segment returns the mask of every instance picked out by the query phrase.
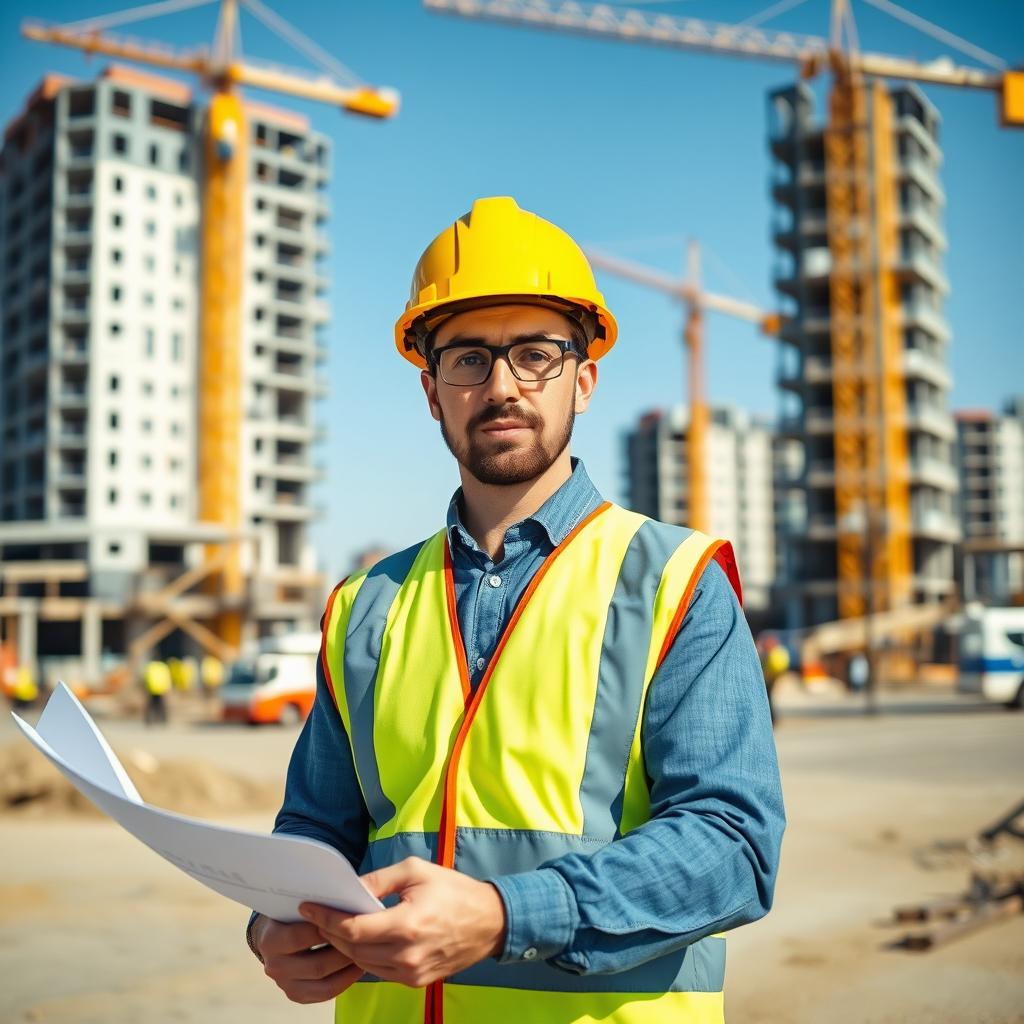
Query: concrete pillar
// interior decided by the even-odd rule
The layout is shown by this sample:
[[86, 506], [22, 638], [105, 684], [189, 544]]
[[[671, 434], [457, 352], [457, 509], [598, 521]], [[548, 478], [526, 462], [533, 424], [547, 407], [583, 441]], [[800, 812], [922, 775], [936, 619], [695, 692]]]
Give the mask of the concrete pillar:
[[37, 641], [38, 601], [31, 599], [19, 600], [17, 649], [18, 665], [26, 665], [31, 668], [37, 679], [39, 678], [39, 668], [37, 660]]
[[88, 684], [95, 684], [99, 682], [101, 673], [100, 659], [102, 626], [102, 621], [99, 604], [94, 600], [90, 600], [86, 603], [81, 626], [82, 630], [81, 641], [83, 680]]
[[965, 553], [963, 560], [963, 573], [964, 577], [963, 590], [964, 590], [963, 597], [964, 602], [973, 601], [977, 598], [976, 567], [975, 556], [971, 553]]

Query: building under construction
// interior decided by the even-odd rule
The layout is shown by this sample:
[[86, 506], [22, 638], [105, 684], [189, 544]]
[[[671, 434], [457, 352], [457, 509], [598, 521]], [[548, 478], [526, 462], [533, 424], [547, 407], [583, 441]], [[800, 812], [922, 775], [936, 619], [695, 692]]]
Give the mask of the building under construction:
[[[813, 89], [802, 83], [769, 95], [770, 145], [773, 161], [774, 241], [779, 257], [774, 277], [784, 323], [778, 383], [783, 393], [782, 436], [798, 441], [804, 462], [786, 483], [786, 577], [779, 585], [788, 627], [804, 627], [851, 615], [840, 599], [840, 586], [866, 596], [860, 611], [910, 604], [935, 603], [954, 595], [954, 548], [961, 534], [956, 510], [955, 425], [947, 405], [952, 380], [948, 368], [949, 329], [941, 308], [948, 286], [941, 265], [946, 242], [940, 220], [945, 200], [940, 180], [939, 114], [914, 85], [889, 88], [876, 81], [863, 88], [865, 122], [852, 138], [834, 139], [815, 113]], [[842, 218], [841, 197], [829, 195], [837, 177], [825, 175], [835, 146], [862, 145], [858, 206], [878, 224], [878, 252], [843, 251], [871, 239]], [[852, 444], [854, 471], [846, 470], [850, 496], [844, 516], [837, 512], [837, 473]], [[835, 289], [834, 262], [844, 255], [854, 296], [847, 311]], [[862, 331], [875, 341], [861, 353], [843, 344], [844, 329]], [[852, 559], [843, 564], [843, 540], [852, 536]]]
[[989, 410], [961, 410], [956, 412], [959, 488], [958, 503], [964, 537], [962, 570], [964, 598], [994, 604], [1024, 603], [1024, 394], [1006, 400], [1001, 415]]
[[[0, 613], [4, 640], [21, 663], [93, 684], [128, 653], [180, 653], [192, 636], [216, 641], [218, 616], [241, 616], [244, 639], [316, 624], [323, 588], [309, 539], [317, 432], [314, 418], [328, 313], [322, 264], [327, 208], [324, 191], [330, 173], [329, 142], [294, 113], [246, 103], [245, 200], [240, 319], [241, 403], [217, 408], [201, 346], [203, 290], [214, 267], [201, 268], [206, 113], [185, 83], [115, 66], [90, 83], [46, 78], [5, 132], [0, 169], [0, 258], [3, 274], [0, 380]], [[237, 481], [238, 529], [202, 509], [218, 481]], [[220, 447], [213, 480], [199, 486], [212, 422], [235, 420], [235, 443]], [[240, 588], [211, 587], [210, 571], [235, 559], [241, 571]]]
[[[772, 584], [776, 578], [776, 535], [773, 476], [773, 451], [776, 439], [771, 425], [732, 406], [711, 406], [707, 435], [707, 496], [709, 533], [731, 539], [741, 570], [746, 613], [763, 617], [770, 607]], [[678, 407], [666, 412], [655, 410], [642, 415], [623, 437], [624, 493], [629, 508], [665, 522], [686, 525], [692, 522], [688, 501], [692, 493], [687, 455], [690, 409]]]

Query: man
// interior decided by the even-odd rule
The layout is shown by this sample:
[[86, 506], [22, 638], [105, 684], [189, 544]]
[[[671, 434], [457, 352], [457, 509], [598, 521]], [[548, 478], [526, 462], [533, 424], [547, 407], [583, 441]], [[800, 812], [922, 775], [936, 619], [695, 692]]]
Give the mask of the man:
[[462, 485], [450, 504], [446, 529], [338, 585], [326, 606], [316, 705], [296, 746], [276, 830], [322, 839], [343, 852], [389, 909], [359, 917], [304, 903], [302, 923], [278, 923], [254, 914], [248, 940], [271, 978], [297, 1003], [337, 998], [337, 1021], [446, 1024], [510, 1021], [710, 1022], [723, 1020], [724, 940], [719, 933], [762, 916], [770, 908], [784, 819], [775, 753], [757, 657], [737, 600], [738, 581], [729, 546], [689, 530], [660, 524], [603, 501], [568, 448], [575, 416], [587, 410], [597, 381], [597, 362], [615, 342], [616, 327], [581, 250], [563, 231], [503, 198], [482, 199], [427, 247], [414, 273], [411, 300], [395, 328], [399, 353], [419, 368], [428, 406], [458, 464]]
[[172, 686], [172, 678], [170, 669], [166, 662], [154, 659], [147, 663], [144, 669], [143, 678], [144, 684], [147, 694], [147, 700], [144, 712], [144, 723], [148, 726], [152, 724], [167, 724], [168, 719], [167, 706], [167, 695]]
[[211, 698], [216, 695], [224, 680], [224, 667], [221, 660], [210, 654], [205, 654], [201, 660], [200, 665], [200, 678], [204, 696]]
[[760, 661], [769, 705], [771, 723], [775, 724], [777, 719], [773, 694], [774, 688], [779, 678], [789, 670], [790, 661], [788, 650], [774, 633], [769, 633], [761, 637]]

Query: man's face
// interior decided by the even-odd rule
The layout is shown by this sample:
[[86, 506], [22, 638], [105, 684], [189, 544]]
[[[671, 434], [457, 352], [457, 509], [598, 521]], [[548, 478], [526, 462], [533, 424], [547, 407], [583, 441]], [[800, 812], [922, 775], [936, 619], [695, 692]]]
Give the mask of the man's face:
[[[487, 381], [474, 386], [455, 386], [425, 371], [421, 376], [432, 416], [439, 421], [445, 442], [461, 466], [483, 484], [508, 485], [528, 482], [543, 474], [568, 447], [576, 414], [585, 411], [596, 380], [596, 363], [584, 359], [567, 352], [560, 376], [544, 381], [519, 381], [505, 358], [495, 358]], [[443, 323], [434, 337], [433, 352], [470, 341], [477, 345], [492, 347], [539, 339], [571, 340], [570, 321], [561, 313], [537, 305], [501, 305], [456, 314]]]

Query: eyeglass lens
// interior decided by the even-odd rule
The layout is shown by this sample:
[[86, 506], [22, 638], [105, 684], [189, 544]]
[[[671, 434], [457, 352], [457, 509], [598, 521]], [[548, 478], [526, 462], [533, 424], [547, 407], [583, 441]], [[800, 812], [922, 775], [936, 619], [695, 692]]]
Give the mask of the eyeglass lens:
[[[560, 374], [563, 360], [563, 351], [561, 346], [555, 343], [539, 341], [526, 341], [509, 346], [507, 359], [513, 373], [519, 379], [525, 381], [538, 381], [550, 379]], [[451, 385], [468, 386], [482, 383], [489, 376], [494, 356], [494, 350], [486, 346], [473, 347], [455, 347], [439, 351], [439, 368], [443, 380]]]

